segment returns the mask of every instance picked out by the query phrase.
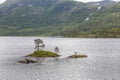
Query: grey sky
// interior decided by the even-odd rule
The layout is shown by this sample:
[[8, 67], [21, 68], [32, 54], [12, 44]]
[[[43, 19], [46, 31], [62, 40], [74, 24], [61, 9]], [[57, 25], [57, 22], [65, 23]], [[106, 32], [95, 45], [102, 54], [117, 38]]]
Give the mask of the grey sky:
[[77, 0], [75, 1], [86, 2], [94, 1], [95, 2], [100, 1], [102, 0]]
[[[92, 1], [96, 2], [99, 1], [103, 1], [101, 0], [75, 0], [77, 1], [84, 2], [88, 2]], [[116, 2], [120, 1], [120, 0], [114, 0], [112, 1], [118, 1]]]
[[0, 0], [0, 3], [2, 3], [6, 0]]

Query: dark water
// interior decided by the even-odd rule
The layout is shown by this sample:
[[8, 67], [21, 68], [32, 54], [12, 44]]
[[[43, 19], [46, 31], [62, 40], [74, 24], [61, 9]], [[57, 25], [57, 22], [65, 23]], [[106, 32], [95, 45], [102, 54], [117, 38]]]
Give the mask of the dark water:
[[[91, 39], [71, 38], [56, 38], [44, 37], [40, 37], [45, 43], [46, 44], [46, 48], [45, 49], [52, 51], [53, 51], [54, 47], [57, 46], [60, 48], [60, 55], [62, 55], [63, 56], [59, 58], [61, 59], [45, 59], [41, 62], [33, 64], [20, 64], [19, 65], [18, 60], [25, 58], [23, 57], [34, 51], [34, 42], [33, 42], [36, 37], [0, 37], [0, 80], [120, 80], [120, 39]], [[88, 55], [88, 58], [80, 59], [72, 59], [64, 58], [67, 56], [74, 53], [75, 52], [76, 52]]]

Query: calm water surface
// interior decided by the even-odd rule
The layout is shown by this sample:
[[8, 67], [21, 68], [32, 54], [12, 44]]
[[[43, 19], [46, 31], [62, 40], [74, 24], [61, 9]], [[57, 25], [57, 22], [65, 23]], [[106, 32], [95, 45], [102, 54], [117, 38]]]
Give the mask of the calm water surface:
[[[92, 39], [74, 38], [62, 38], [42, 37], [0, 37], [0, 80], [120, 80], [120, 39]], [[45, 49], [52, 51], [53, 51], [54, 47], [57, 46], [60, 48], [60, 55], [62, 55], [63, 56], [59, 58], [61, 59], [44, 59], [41, 62], [33, 64], [22, 64], [18, 63], [19, 60], [25, 58], [23, 57], [33, 52], [34, 50], [34, 42], [32, 41], [37, 38], [41, 38], [44, 42], [46, 44], [46, 48]], [[65, 57], [76, 52], [88, 55], [88, 58], [80, 59], [69, 59]]]

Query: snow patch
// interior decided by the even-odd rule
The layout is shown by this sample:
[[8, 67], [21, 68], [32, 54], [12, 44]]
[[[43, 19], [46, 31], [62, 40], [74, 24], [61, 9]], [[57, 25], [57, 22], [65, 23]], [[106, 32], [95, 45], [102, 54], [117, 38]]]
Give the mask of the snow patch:
[[91, 18], [88, 17], [83, 21], [87, 21]]
[[102, 7], [100, 5], [98, 8], [98, 11], [101, 10]]

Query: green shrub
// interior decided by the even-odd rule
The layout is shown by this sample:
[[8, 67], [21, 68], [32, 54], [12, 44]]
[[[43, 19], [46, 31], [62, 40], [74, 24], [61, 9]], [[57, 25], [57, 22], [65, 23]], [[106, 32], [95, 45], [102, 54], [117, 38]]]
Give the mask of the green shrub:
[[61, 56], [53, 52], [47, 51], [42, 51], [44, 50], [40, 51], [36, 51], [29, 55], [27, 56], [36, 57], [58, 57]]
[[79, 55], [81, 54], [77, 55], [75, 54], [67, 57], [70, 58], [86, 58], [88, 56], [86, 55]]

